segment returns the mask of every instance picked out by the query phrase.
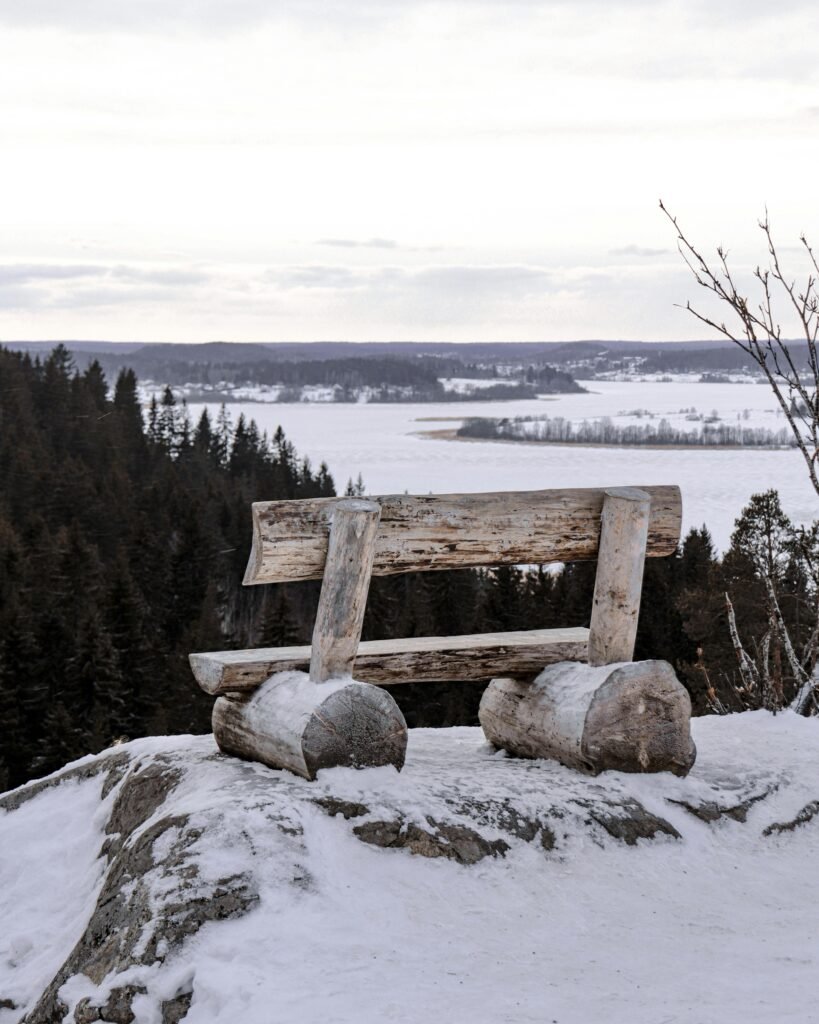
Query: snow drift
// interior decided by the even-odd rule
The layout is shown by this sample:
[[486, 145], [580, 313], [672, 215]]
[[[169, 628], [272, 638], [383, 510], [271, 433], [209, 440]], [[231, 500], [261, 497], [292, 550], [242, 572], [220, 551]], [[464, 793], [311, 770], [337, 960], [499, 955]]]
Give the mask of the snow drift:
[[517, 760], [493, 753], [475, 729], [411, 730], [406, 767], [322, 771], [315, 783], [219, 754], [210, 736], [138, 740], [79, 762], [0, 798], [0, 1024], [111, 1021], [268, 1024], [296, 1020], [332, 1022], [417, 1021], [647, 1024], [818, 1021], [816, 910], [819, 894], [819, 721], [759, 712], [693, 721], [699, 757], [689, 778], [606, 773], [592, 779], [550, 762]]

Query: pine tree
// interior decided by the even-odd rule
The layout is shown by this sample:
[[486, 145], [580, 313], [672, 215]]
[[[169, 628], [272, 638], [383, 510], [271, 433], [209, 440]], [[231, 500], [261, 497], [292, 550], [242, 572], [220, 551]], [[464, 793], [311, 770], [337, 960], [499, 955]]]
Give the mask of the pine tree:
[[192, 449], [192, 426], [189, 411], [187, 406], [187, 402], [183, 399], [181, 412], [177, 418], [174, 452], [177, 457], [183, 457], [189, 453]]
[[98, 412], [103, 415], [107, 410], [107, 398], [108, 388], [102, 368], [99, 362], [95, 359], [90, 364], [83, 375], [84, 390]]
[[29, 776], [47, 775], [85, 753], [89, 753], [89, 740], [87, 731], [83, 729], [74, 711], [70, 712], [60, 700], [49, 706], [43, 721], [43, 734], [45, 738], [38, 746], [31, 759], [28, 770]]
[[27, 779], [27, 772], [34, 733], [28, 726], [26, 708], [30, 695], [27, 690], [31, 680], [32, 667], [35, 663], [34, 650], [34, 639], [18, 614], [12, 610], [2, 623], [2, 635], [0, 639], [0, 755], [2, 759], [6, 788], [19, 785]]
[[248, 429], [244, 415], [240, 414], [233, 434], [229, 462], [229, 471], [232, 476], [250, 475], [253, 467], [255, 454], [252, 437]]
[[488, 629], [492, 631], [509, 631], [521, 629], [524, 617], [523, 596], [523, 581], [520, 567], [514, 566], [500, 566], [489, 573], [487, 579], [488, 587], [486, 595], [484, 614]]
[[220, 468], [224, 468], [228, 466], [230, 455], [232, 433], [231, 420], [223, 402], [218, 415], [211, 453], [213, 464]]
[[178, 438], [178, 420], [176, 399], [171, 388], [167, 385], [163, 391], [158, 414], [157, 425], [158, 440], [164, 451], [170, 454], [176, 454]]
[[712, 569], [716, 561], [715, 551], [711, 535], [707, 528], [703, 525], [700, 529], [692, 528], [683, 543], [680, 562], [680, 578], [683, 586], [692, 586], [705, 579]]
[[160, 418], [159, 407], [155, 395], [152, 395], [149, 405], [147, 431], [148, 438], [151, 443], [158, 447], [162, 447], [162, 439], [160, 425]]
[[[113, 403], [118, 433], [118, 448], [126, 458], [126, 464], [132, 473], [142, 472], [146, 452], [145, 433], [142, 411], [139, 400], [136, 376], [132, 370], [126, 369], [120, 372], [116, 380]], [[155, 425], [158, 411], [154, 400], [152, 414]]]
[[749, 559], [758, 575], [771, 580], [779, 579], [788, 561], [793, 548], [794, 526], [782, 509], [778, 492], [772, 489], [762, 493], [753, 495], [735, 524], [735, 528], [731, 538], [731, 551], [735, 554]]
[[88, 750], [76, 750], [75, 756], [108, 746], [123, 730], [125, 716], [124, 682], [116, 652], [110, 636], [99, 616], [93, 612], [87, 616], [81, 624], [74, 653], [67, 661], [65, 671], [66, 690], [67, 698], [64, 702], [85, 726], [79, 734], [88, 745]]
[[330, 496], [335, 495], [335, 485], [326, 463], [322, 461], [316, 478], [316, 482], [317, 496]]
[[114, 566], [106, 592], [105, 609], [106, 628], [117, 656], [117, 671], [121, 680], [122, 706], [120, 720], [121, 731], [131, 738], [142, 734], [144, 722], [151, 712], [151, 706], [157, 698], [156, 637], [151, 638], [149, 620], [150, 614], [146, 602], [136, 586], [124, 556], [120, 554]]
[[204, 407], [194, 433], [193, 442], [194, 451], [207, 458], [211, 453], [214, 439], [208, 409]]
[[355, 481], [349, 478], [345, 489], [345, 496], [354, 497], [361, 497], [365, 495], [365, 486], [361, 472], [360, 471]]
[[258, 645], [262, 647], [283, 647], [297, 645], [304, 641], [304, 628], [300, 629], [291, 609], [286, 587], [277, 586], [275, 597], [269, 595], [265, 604], [262, 618], [258, 634]]

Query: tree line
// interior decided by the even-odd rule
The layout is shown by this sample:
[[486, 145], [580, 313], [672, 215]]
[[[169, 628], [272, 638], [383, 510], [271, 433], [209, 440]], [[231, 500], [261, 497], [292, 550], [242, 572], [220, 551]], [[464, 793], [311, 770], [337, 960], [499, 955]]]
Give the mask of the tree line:
[[[195, 425], [169, 390], [143, 415], [133, 371], [121, 370], [111, 391], [98, 363], [78, 372], [65, 348], [58, 346], [44, 361], [0, 349], [0, 789], [11, 787], [127, 736], [208, 731], [212, 701], [197, 689], [186, 659], [191, 651], [309, 643], [319, 590], [318, 582], [246, 588], [240, 585], [251, 541], [251, 501], [331, 496], [337, 491], [327, 467], [300, 458], [280, 428], [270, 438], [242, 416], [234, 422], [224, 410], [213, 420], [205, 411]], [[734, 623], [750, 650], [769, 628], [759, 554], [776, 548], [779, 606], [796, 642], [808, 644], [816, 589], [805, 560], [768, 506], [749, 508], [727, 556], [717, 559], [705, 529], [692, 532], [674, 557], [648, 560], [636, 656], [669, 659], [689, 688], [697, 711], [751, 705], [765, 698], [745, 692], [730, 632], [725, 590], [732, 592]], [[364, 629], [364, 639], [588, 625], [595, 565], [580, 562], [557, 572], [506, 567], [488, 571], [463, 571], [373, 578]], [[393, 691], [411, 725], [475, 724], [480, 684], [425, 684], [398, 686]], [[776, 685], [789, 694], [795, 685], [786, 658], [776, 659], [776, 640], [766, 646]], [[347, 491], [364, 491], [360, 480]]]
[[706, 422], [694, 430], [675, 427], [664, 417], [656, 424], [617, 424], [609, 416], [575, 423], [563, 417], [542, 416], [505, 418], [472, 417], [466, 420], [457, 431], [459, 437], [561, 444], [646, 446], [703, 447], [793, 447], [795, 443], [790, 430], [786, 426], [778, 430], [720, 422], [712, 423]]

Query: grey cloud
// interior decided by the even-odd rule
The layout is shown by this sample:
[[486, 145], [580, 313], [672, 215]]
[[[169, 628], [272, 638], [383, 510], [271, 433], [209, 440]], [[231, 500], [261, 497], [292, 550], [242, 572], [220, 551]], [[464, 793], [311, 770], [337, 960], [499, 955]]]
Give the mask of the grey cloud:
[[541, 268], [517, 265], [495, 266], [456, 265], [452, 266], [430, 266], [418, 268], [389, 267], [375, 268], [355, 268], [333, 265], [307, 265], [269, 269], [264, 276], [266, 281], [281, 289], [314, 288], [341, 290], [363, 289], [387, 292], [396, 289], [407, 291], [420, 290], [429, 292], [470, 295], [473, 299], [489, 292], [517, 296], [543, 291], [553, 287], [552, 274]]
[[50, 293], [47, 289], [13, 285], [9, 287], [0, 284], [0, 309], [15, 310], [23, 310], [40, 307], [47, 303]]
[[[382, 25], [404, 15], [408, 11], [431, 5], [428, 0], [289, 0], [179, 0], [173, 3], [162, 0], [0, 0], [0, 23], [36, 28], [53, 27], [84, 31], [127, 31], [149, 33], [186, 30], [207, 33], [239, 30], [282, 20], [314, 23], [324, 29], [328, 26], [350, 28]], [[692, 18], [731, 22], [738, 18], [778, 18], [784, 13], [804, 11], [812, 13], [815, 7], [813, 0], [780, 0], [773, 8], [768, 0], [724, 0], [720, 5], [708, 0], [693, 0], [688, 7]], [[515, 0], [471, 0], [476, 8], [495, 10], [504, 18], [510, 8], [538, 10], [568, 9], [573, 13], [580, 9], [611, 11], [609, 0]], [[657, 8], [653, 0], [626, 0], [620, 4], [620, 10]]]
[[[128, 31], [146, 33], [186, 30], [209, 33], [239, 30], [281, 20], [313, 21], [322, 26], [330, 22], [351, 24], [383, 21], [390, 7], [375, 0], [364, 0], [354, 6], [342, 0], [195, 0], [177, 0], [173, 4], [163, 0], [24, 0], [0, 0], [0, 22], [16, 26], [55, 27], [84, 31]], [[414, 6], [414, 0], [394, 6]]]
[[148, 303], [157, 302], [168, 303], [171, 297], [165, 287], [143, 287], [123, 288], [98, 286], [96, 287], [84, 287], [65, 292], [50, 293], [46, 301], [39, 304], [52, 309], [76, 309], [115, 306], [133, 303]]
[[347, 266], [305, 265], [271, 269], [265, 273], [264, 278], [267, 282], [284, 289], [293, 288], [349, 288], [360, 287], [366, 284], [366, 274], [353, 272]]
[[184, 268], [149, 268], [126, 265], [107, 266], [99, 264], [44, 264], [17, 263], [0, 265], [0, 286], [12, 285], [27, 285], [31, 283], [68, 281], [86, 278], [111, 279], [128, 282], [173, 286], [199, 284], [209, 280], [210, 275], [201, 270]]
[[210, 280], [210, 275], [200, 269], [164, 267], [142, 267], [123, 264], [112, 267], [98, 264], [41, 264], [17, 263], [0, 265], [0, 308], [17, 309], [76, 308], [117, 305], [130, 302], [171, 301], [187, 289]]
[[76, 265], [72, 264], [58, 265], [19, 263], [0, 265], [0, 287], [9, 284], [18, 284], [23, 285], [33, 282], [53, 280], [68, 280], [76, 278], [97, 276], [106, 273], [106, 267], [95, 265]]
[[635, 244], [629, 244], [625, 246], [609, 250], [609, 254], [615, 256], [627, 256], [646, 257], [663, 256], [669, 254], [672, 250], [646, 247]]
[[[613, 324], [622, 324], [621, 331], [634, 336], [657, 334], [656, 324], [677, 323], [679, 313], [673, 306], [692, 294], [687, 269], [665, 261], [628, 264], [611, 259], [609, 266], [548, 268], [535, 265], [427, 265], [419, 267], [352, 267], [324, 264], [283, 266], [239, 275], [234, 267], [213, 271], [207, 297], [209, 317], [220, 317], [241, 332], [249, 321], [280, 325], [285, 335], [294, 325], [323, 337], [341, 329], [384, 337], [393, 327], [407, 335], [416, 329], [458, 338], [511, 336], [536, 330], [540, 324], [551, 324], [550, 330], [575, 330], [592, 318], [583, 329], [587, 336], [607, 336]], [[44, 281], [0, 287], [0, 309], [48, 314], [66, 324], [75, 311], [99, 311], [99, 316], [115, 316], [129, 307], [152, 305], [170, 310], [196, 310], [202, 297], [197, 287], [124, 280], [109, 273], [102, 277]], [[685, 326], [672, 328], [684, 336]]]
[[416, 283], [421, 286], [445, 290], [466, 291], [481, 291], [488, 289], [510, 293], [520, 294], [541, 291], [550, 287], [552, 282], [552, 275], [542, 268], [518, 265], [492, 266], [457, 265], [424, 268], [413, 275]]
[[210, 280], [210, 274], [199, 270], [173, 269], [148, 269], [126, 266], [117, 266], [110, 269], [111, 276], [119, 280], [170, 286], [202, 284]]
[[362, 323], [397, 324], [409, 329], [413, 325], [435, 325], [448, 329], [494, 321], [532, 302], [548, 302], [553, 297], [580, 289], [574, 282], [566, 283], [560, 275], [541, 267], [521, 265], [464, 265], [444, 265], [367, 267], [328, 265], [283, 266], [269, 269], [262, 278], [270, 287], [266, 294], [257, 290], [253, 299], [257, 310], [268, 309], [274, 315], [283, 309], [301, 308], [305, 300], [299, 289], [310, 288], [316, 291], [309, 299], [324, 317], [358, 320]]
[[326, 246], [345, 248], [362, 248], [393, 249], [397, 248], [398, 244], [395, 240], [375, 237], [364, 241], [339, 238], [328, 238], [320, 239], [318, 244]]

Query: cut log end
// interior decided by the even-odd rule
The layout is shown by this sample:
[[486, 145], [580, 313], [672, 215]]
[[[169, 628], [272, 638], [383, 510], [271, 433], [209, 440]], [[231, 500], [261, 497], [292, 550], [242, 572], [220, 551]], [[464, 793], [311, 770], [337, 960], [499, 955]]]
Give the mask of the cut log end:
[[480, 722], [489, 741], [516, 756], [552, 759], [593, 775], [609, 769], [630, 772], [668, 772], [685, 776], [695, 762], [696, 750], [690, 735], [691, 700], [669, 664], [658, 660], [596, 667], [571, 662], [548, 666], [532, 684], [505, 678], [493, 680], [485, 692], [479, 710]]
[[311, 778], [321, 769], [340, 766], [359, 768], [393, 765], [399, 770], [403, 767], [407, 744], [407, 725], [393, 698], [386, 691], [368, 684], [352, 683], [335, 692], [316, 709], [310, 718], [302, 736], [302, 753]]
[[392, 765], [399, 770], [403, 767], [407, 743], [407, 726], [402, 714], [389, 693], [372, 685], [351, 681], [315, 685], [303, 673], [290, 672], [271, 677], [248, 700], [224, 696], [217, 699], [213, 713], [213, 732], [222, 752], [263, 763], [276, 769], [286, 769], [312, 781], [321, 769], [335, 767], [365, 768]]
[[662, 660], [627, 664], [617, 667], [593, 696], [585, 721], [583, 752], [585, 760], [603, 770], [638, 771], [647, 772], [668, 771], [681, 776], [686, 776], [695, 762], [696, 750], [690, 734], [691, 703], [689, 695], [677, 678], [671, 666]]

